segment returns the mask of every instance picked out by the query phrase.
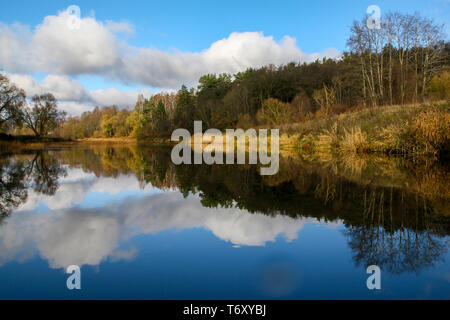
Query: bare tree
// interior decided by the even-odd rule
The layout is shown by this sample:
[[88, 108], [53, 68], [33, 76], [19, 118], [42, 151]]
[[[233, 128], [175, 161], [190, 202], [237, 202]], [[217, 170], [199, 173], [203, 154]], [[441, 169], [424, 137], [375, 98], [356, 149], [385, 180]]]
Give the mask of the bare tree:
[[26, 126], [33, 131], [36, 136], [41, 136], [46, 135], [54, 129], [64, 120], [66, 113], [58, 110], [57, 106], [57, 102], [55, 98], [51, 93], [40, 95], [36, 95], [32, 97], [32, 107], [26, 106], [21, 114], [21, 119]]
[[9, 80], [6, 76], [0, 73], [0, 128], [6, 124], [12, 124], [21, 120], [18, 116], [21, 112], [24, 105], [26, 96], [24, 91], [18, 88], [12, 83]]
[[352, 52], [360, 57], [361, 75], [364, 101], [373, 105], [384, 104], [387, 100], [391, 105], [395, 102], [402, 103], [409, 101], [417, 101], [426, 95], [429, 82], [443, 64], [439, 62], [442, 57], [443, 40], [442, 26], [435, 24], [432, 19], [422, 18], [417, 12], [413, 15], [395, 12], [384, 15], [380, 23], [381, 29], [371, 29], [366, 26], [366, 17], [361, 21], [354, 21], [347, 44]]

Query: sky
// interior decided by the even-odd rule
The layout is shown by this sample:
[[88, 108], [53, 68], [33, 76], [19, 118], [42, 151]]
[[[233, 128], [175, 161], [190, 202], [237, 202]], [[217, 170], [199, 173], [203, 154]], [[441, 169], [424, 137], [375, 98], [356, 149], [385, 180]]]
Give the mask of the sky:
[[98, 106], [115, 104], [121, 107], [133, 107], [139, 93], [147, 97], [157, 92], [178, 90], [182, 84], [195, 87], [200, 76], [207, 73], [235, 73], [250, 67], [258, 67], [269, 64], [279, 65], [290, 62], [310, 62], [324, 57], [337, 58], [346, 50], [346, 41], [352, 21], [363, 18], [369, 5], [377, 5], [382, 13], [396, 11], [407, 13], [419, 12], [423, 16], [434, 19], [438, 24], [445, 24], [444, 31], [449, 35], [450, 0], [406, 0], [299, 1], [268, 0], [226, 1], [112, 1], [31, 1], [17, 0], [3, 3], [0, 12], [0, 69], [8, 75], [12, 81], [25, 90], [28, 96], [46, 92], [52, 92], [58, 100], [61, 108], [74, 116]]

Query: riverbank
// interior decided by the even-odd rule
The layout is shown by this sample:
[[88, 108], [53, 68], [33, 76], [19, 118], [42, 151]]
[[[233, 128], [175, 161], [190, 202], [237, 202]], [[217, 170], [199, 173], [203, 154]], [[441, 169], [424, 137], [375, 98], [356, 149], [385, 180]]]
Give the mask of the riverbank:
[[326, 119], [314, 119], [300, 124], [286, 125], [282, 130], [289, 141], [294, 142], [301, 153], [371, 154], [370, 153], [390, 154], [436, 156], [441, 157], [448, 156], [450, 149], [450, 108], [448, 102], [434, 104], [385, 106], [364, 109], [356, 112], [340, 114]]
[[[332, 116], [328, 118], [314, 118], [304, 122], [287, 124], [280, 127], [279, 147], [282, 152], [296, 153], [313, 155], [336, 154], [343, 155], [366, 154], [391, 154], [448, 157], [450, 149], [450, 107], [448, 101], [432, 104], [423, 104], [374, 107]], [[164, 138], [141, 140], [131, 137], [91, 138], [73, 140], [54, 137], [14, 136], [0, 133], [0, 149], [14, 149], [40, 147], [51, 145], [78, 144], [141, 144], [172, 145], [177, 144], [168, 138]], [[210, 142], [202, 142], [202, 150], [206, 145]]]
[[92, 138], [78, 139], [74, 142], [81, 144], [106, 144], [104, 143], [111, 144], [132, 144], [137, 143], [137, 142], [136, 138], [126, 137], [112, 137], [110, 138]]
[[72, 145], [77, 142], [71, 140], [58, 137], [42, 137], [27, 135], [20, 135], [16, 136], [2, 133], [0, 133], [0, 154], [10, 153], [11, 151], [15, 151], [27, 149], [37, 149], [50, 146], [61, 145]]

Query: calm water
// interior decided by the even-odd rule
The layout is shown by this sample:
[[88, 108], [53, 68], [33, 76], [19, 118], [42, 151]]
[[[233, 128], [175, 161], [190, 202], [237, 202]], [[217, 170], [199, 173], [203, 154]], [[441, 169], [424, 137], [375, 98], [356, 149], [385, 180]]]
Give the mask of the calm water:
[[[323, 299], [450, 298], [450, 245], [449, 168], [425, 161], [412, 162], [399, 159], [281, 159], [279, 174], [261, 177], [257, 166], [217, 165], [171, 165], [169, 149], [131, 146], [112, 146], [54, 148], [5, 155], [0, 158], [0, 298], [38, 299], [56, 298], [181, 299]], [[65, 268], [70, 265], [81, 266], [81, 290], [67, 290]], [[374, 263], [381, 268], [381, 290], [367, 290], [366, 267]]]

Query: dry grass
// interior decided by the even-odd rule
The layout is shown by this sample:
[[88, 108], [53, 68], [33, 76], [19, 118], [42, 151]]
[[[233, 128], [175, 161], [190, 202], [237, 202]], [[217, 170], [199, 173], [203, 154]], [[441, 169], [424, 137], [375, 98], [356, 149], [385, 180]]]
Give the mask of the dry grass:
[[425, 150], [433, 152], [439, 152], [446, 149], [448, 150], [450, 143], [450, 113], [440, 110], [435, 107], [423, 110], [422, 110], [418, 116], [413, 120], [412, 127], [416, 134], [416, 138], [424, 145]]
[[390, 154], [420, 154], [437, 155], [449, 153], [450, 117], [450, 111], [448, 103], [442, 103], [438, 105], [423, 105], [387, 106], [361, 110], [356, 112], [341, 114], [327, 120], [322, 119], [312, 120], [297, 128], [299, 132], [298, 147], [304, 151], [319, 152], [352, 153], [365, 153], [378, 152]]
[[369, 152], [372, 148], [368, 137], [366, 133], [362, 131], [360, 127], [353, 127], [350, 131], [344, 130], [344, 135], [339, 145], [341, 150], [345, 152], [358, 153], [365, 153]]
[[87, 144], [106, 143], [118, 143], [122, 144], [135, 143], [137, 142], [136, 138], [126, 137], [113, 137], [111, 138], [91, 138], [79, 139], [75, 141], [78, 143]]

